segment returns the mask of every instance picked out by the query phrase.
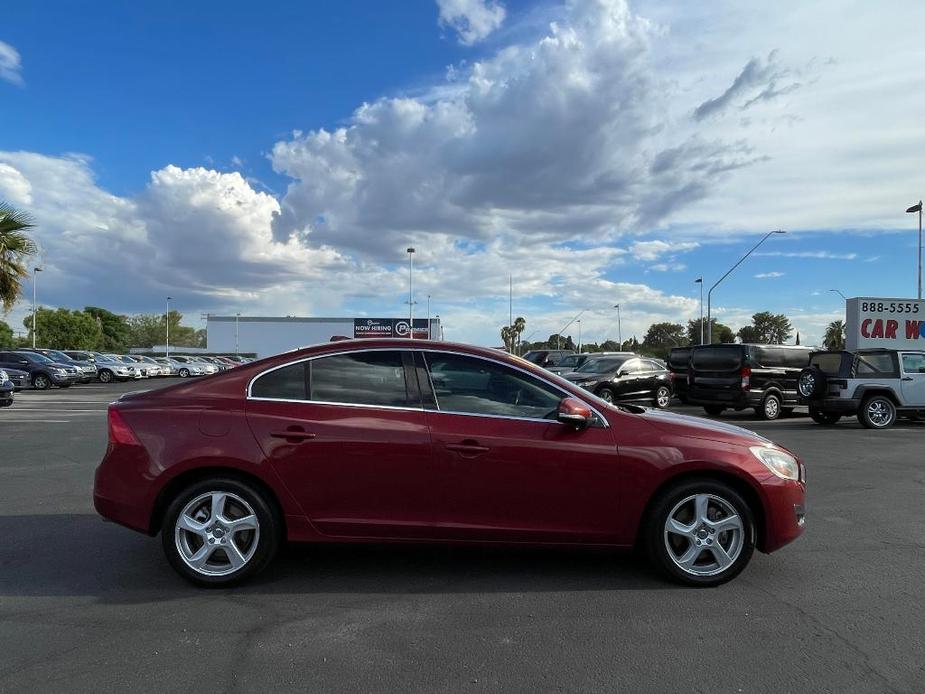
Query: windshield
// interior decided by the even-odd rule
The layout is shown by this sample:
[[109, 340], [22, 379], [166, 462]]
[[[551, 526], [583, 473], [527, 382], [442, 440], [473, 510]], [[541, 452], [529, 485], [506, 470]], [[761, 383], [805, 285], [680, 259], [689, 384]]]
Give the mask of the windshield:
[[576, 371], [580, 373], [603, 373], [617, 370], [629, 357], [615, 357], [613, 358], [603, 358], [589, 359], [580, 367]]
[[542, 356], [547, 353], [540, 351], [531, 351], [526, 353], [523, 357], [526, 360], [537, 365], [540, 361]]
[[572, 355], [566, 357], [561, 360], [558, 366], [563, 367], [573, 367], [578, 366], [579, 362], [584, 358], [577, 355]]
[[62, 352], [55, 350], [48, 350], [46, 356], [48, 356], [54, 360], [59, 362], [66, 363], [73, 361], [70, 357], [66, 355]]
[[53, 363], [54, 360], [42, 354], [38, 353], [25, 352], [23, 353], [19, 353], [19, 355], [32, 363]]

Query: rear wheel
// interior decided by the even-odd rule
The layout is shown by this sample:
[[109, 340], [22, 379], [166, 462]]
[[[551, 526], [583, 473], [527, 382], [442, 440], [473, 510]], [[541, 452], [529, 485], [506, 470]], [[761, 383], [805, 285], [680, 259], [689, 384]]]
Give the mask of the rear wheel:
[[884, 429], [888, 428], [894, 424], [896, 419], [896, 409], [892, 400], [887, 395], [872, 395], [865, 399], [858, 413], [858, 419], [863, 426], [870, 429]]
[[654, 406], [660, 409], [665, 409], [669, 406], [671, 398], [671, 392], [669, 388], [665, 386], [660, 386], [656, 391], [654, 399]]
[[707, 405], [703, 407], [707, 414], [713, 416], [717, 416], [721, 414], [725, 409], [725, 407], [718, 405]]
[[814, 422], [826, 426], [831, 426], [838, 422], [841, 418], [841, 414], [823, 412], [814, 408], [810, 408], [809, 413]]
[[706, 587], [719, 585], [732, 579], [744, 569], [753, 554], [756, 534], [752, 511], [739, 494], [725, 483], [711, 480], [692, 480], [669, 488], [656, 499], [647, 520], [645, 539], [648, 555], [655, 566], [675, 581], [689, 585]]
[[33, 379], [33, 385], [35, 389], [42, 390], [46, 390], [50, 388], [52, 384], [50, 379], [47, 375], [43, 374], [36, 374]]
[[178, 375], [182, 378], [185, 378], [189, 377], [190, 373], [188, 369], [186, 368], [181, 368]]
[[763, 420], [777, 420], [781, 415], [782, 411], [781, 400], [778, 395], [771, 393], [766, 396], [760, 408], [756, 410]]
[[606, 387], [599, 389], [596, 395], [609, 404], [615, 402], [615, 395], [612, 389]]
[[112, 372], [106, 369], [99, 371], [98, 376], [100, 382], [105, 383], [109, 383], [114, 380], [114, 376]]
[[215, 478], [201, 481], [189, 486], [174, 498], [166, 511], [162, 528], [162, 544], [168, 561], [180, 575], [198, 585], [211, 587], [232, 585], [252, 577], [267, 565], [278, 549], [281, 527], [270, 501], [263, 493], [250, 485], [233, 479]]

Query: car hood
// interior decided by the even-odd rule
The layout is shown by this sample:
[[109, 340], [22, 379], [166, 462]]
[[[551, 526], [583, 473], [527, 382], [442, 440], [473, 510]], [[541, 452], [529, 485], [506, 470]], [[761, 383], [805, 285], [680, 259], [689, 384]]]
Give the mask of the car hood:
[[712, 441], [742, 445], [751, 445], [772, 443], [771, 441], [751, 431], [738, 426], [697, 417], [652, 409], [647, 409], [639, 415], [649, 423], [662, 431], [676, 435]]

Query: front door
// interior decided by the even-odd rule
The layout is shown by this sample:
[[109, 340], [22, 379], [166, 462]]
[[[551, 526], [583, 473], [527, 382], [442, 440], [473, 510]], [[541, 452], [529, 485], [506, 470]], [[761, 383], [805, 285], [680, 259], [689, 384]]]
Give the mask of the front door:
[[315, 527], [324, 534], [348, 537], [431, 538], [440, 503], [434, 489], [439, 482], [434, 475], [431, 441], [411, 364], [411, 353], [398, 350], [364, 350], [310, 359], [269, 372], [254, 382], [247, 403], [247, 419], [264, 453]]
[[917, 352], [901, 353], [902, 371], [901, 386], [904, 404], [911, 407], [919, 407], [925, 409], [925, 353]]
[[616, 542], [619, 523], [619, 460], [612, 433], [602, 420], [581, 432], [556, 420], [557, 406], [566, 393], [527, 372], [485, 358], [434, 351], [424, 352], [428, 371], [420, 370], [425, 389], [434, 388], [426, 415], [433, 440], [435, 463], [444, 481], [441, 494], [444, 501], [440, 521], [444, 538], [515, 541]]

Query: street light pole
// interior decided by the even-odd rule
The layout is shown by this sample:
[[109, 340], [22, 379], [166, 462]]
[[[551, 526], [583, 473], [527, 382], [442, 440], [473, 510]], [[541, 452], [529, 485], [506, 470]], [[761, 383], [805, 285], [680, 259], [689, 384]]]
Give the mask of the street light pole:
[[700, 285], [700, 337], [699, 344], [702, 345], [704, 344], [704, 333], [703, 310], [703, 278], [701, 277], [694, 281]]
[[782, 230], [776, 230], [769, 232], [736, 263], [712, 286], [708, 292], [707, 330], [707, 343], [712, 345], [712, 320], [711, 322], [712, 293], [721, 282], [727, 277], [759, 247], [771, 236], [775, 234], [785, 234], [786, 232]]
[[835, 293], [836, 293], [843, 299], [847, 300], [847, 298], [840, 290], [836, 289], [831, 289], [828, 291]]
[[43, 268], [33, 267], [33, 298], [32, 315], [33, 319], [32, 326], [32, 349], [36, 348], [37, 319], [36, 288], [37, 273], [43, 271]]
[[240, 313], [238, 312], [235, 317], [235, 354], [237, 355], [239, 351], [239, 321]]
[[560, 330], [557, 334], [557, 349], [561, 349], [561, 334], [573, 323], [581, 317], [581, 315], [588, 309], [583, 309]]
[[581, 354], [582, 349], [581, 332], [581, 319], [577, 320], [578, 330], [578, 353]]
[[166, 307], [165, 324], [166, 330], [165, 353], [166, 357], [169, 358], [169, 324], [170, 302], [173, 298], [167, 295], [166, 300]]
[[617, 309], [618, 325], [618, 333], [619, 351], [621, 351], [623, 342], [622, 339], [622, 325], [620, 308], [620, 304], [617, 304], [613, 307]]
[[409, 318], [409, 338], [414, 338], [413, 323], [413, 255], [415, 252], [415, 247], [409, 247], [406, 249], [409, 259]]
[[918, 299], [922, 300], [922, 220], [923, 204], [921, 200], [917, 204], [905, 210], [908, 213], [918, 212]]

